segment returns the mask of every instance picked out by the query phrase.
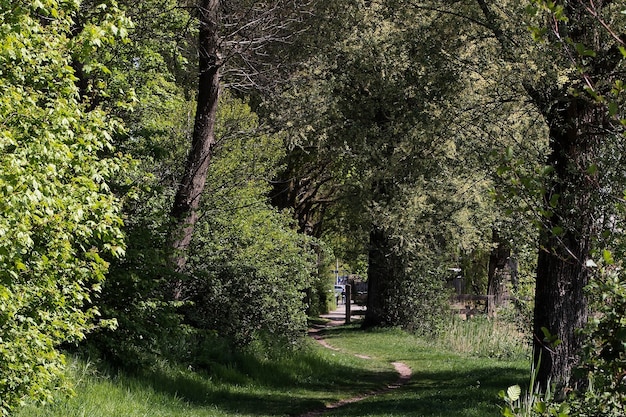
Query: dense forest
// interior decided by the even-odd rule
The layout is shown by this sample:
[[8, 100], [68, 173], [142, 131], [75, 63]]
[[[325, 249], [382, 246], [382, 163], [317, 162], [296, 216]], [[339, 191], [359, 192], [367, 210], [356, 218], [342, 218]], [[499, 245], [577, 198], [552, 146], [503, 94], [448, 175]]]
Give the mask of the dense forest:
[[208, 345], [234, 351], [262, 346], [268, 350], [298, 349], [307, 332], [307, 319], [326, 311], [333, 302], [332, 287], [337, 258], [345, 271], [367, 280], [368, 298], [363, 327], [400, 327], [419, 336], [445, 332], [454, 279], [462, 280], [461, 294], [487, 295], [489, 316], [496, 317], [500, 308], [510, 309], [533, 346], [537, 390], [558, 389], [557, 402], [574, 395], [578, 415], [621, 415], [626, 397], [626, 278], [622, 266], [626, 245], [623, 224], [626, 206], [624, 73], [626, 60], [626, 2], [619, 0], [447, 0], [270, 0], [265, 2], [224, 0], [0, 0], [0, 415], [8, 415], [27, 402], [46, 402], [68, 387], [64, 380], [66, 354], [86, 351], [118, 367], [133, 368], [166, 357], [201, 369], [211, 362]]

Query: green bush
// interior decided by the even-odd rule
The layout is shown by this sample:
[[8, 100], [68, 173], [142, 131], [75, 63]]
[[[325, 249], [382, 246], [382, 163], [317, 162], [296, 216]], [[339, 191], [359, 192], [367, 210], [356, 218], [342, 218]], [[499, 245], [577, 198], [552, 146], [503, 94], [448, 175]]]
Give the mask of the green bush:
[[[108, 266], [103, 255], [120, 255], [124, 251], [118, 202], [109, 191], [107, 181], [119, 168], [120, 160], [102, 157], [111, 153], [110, 140], [114, 126], [101, 111], [87, 112], [80, 100], [71, 63], [74, 48], [86, 48], [82, 35], [70, 40], [70, 27], [77, 2], [60, 2], [49, 0], [33, 2], [0, 1], [0, 67], [3, 73], [0, 82], [0, 235], [0, 415], [7, 415], [17, 406], [31, 400], [46, 402], [52, 400], [55, 389], [69, 390], [61, 383], [64, 360], [58, 349], [59, 344], [80, 341], [93, 327], [99, 311], [91, 304], [101, 285]], [[108, 33], [103, 30], [92, 34], [92, 49]]]
[[589, 285], [588, 292], [592, 300], [595, 311], [585, 332], [588, 336], [583, 355], [581, 370], [583, 379], [587, 379], [588, 385], [586, 390], [580, 393], [572, 400], [574, 415], [612, 417], [622, 416], [626, 414], [626, 277], [621, 267], [613, 265], [600, 273]]
[[194, 246], [193, 259], [194, 276], [187, 285], [188, 295], [192, 303], [185, 308], [187, 318], [194, 327], [215, 330], [239, 346], [244, 346], [255, 340], [269, 335], [269, 340], [281, 345], [297, 340], [306, 331], [305, 294], [312, 272], [313, 251], [307, 249], [307, 241], [291, 228], [287, 217], [268, 208], [255, 207], [255, 210], [244, 210], [235, 218], [214, 219], [204, 223]]
[[207, 179], [208, 189], [201, 206], [201, 217], [196, 226], [188, 261], [185, 299], [192, 302], [184, 308], [187, 321], [197, 328], [213, 330], [228, 338], [237, 346], [243, 346], [263, 337], [279, 345], [294, 341], [306, 333], [305, 290], [311, 287], [316, 259], [313, 240], [297, 233], [293, 226], [290, 214], [270, 207], [267, 195], [270, 190], [268, 179], [273, 177], [283, 151], [281, 138], [259, 131], [257, 118], [246, 103], [225, 95], [222, 100], [218, 133], [227, 137], [216, 150]]

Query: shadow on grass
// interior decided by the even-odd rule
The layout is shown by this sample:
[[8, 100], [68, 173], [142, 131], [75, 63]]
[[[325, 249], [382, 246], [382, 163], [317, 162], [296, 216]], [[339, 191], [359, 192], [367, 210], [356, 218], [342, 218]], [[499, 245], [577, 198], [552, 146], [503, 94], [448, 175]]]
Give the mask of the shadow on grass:
[[352, 404], [327, 415], [334, 416], [401, 416], [424, 417], [492, 417], [501, 416], [499, 405], [504, 404], [497, 395], [499, 391], [505, 389], [509, 386], [526, 380], [528, 376], [526, 371], [512, 367], [480, 367], [464, 372], [414, 372], [411, 382], [401, 389], [382, 396], [370, 398], [362, 402]]
[[[120, 374], [119, 382], [133, 386], [148, 387], [158, 393], [182, 400], [194, 407], [217, 409], [234, 415], [263, 416], [299, 415], [308, 411], [322, 409], [325, 404], [335, 402], [339, 397], [347, 398], [371, 391], [397, 379], [397, 374], [389, 368], [382, 368], [381, 362], [360, 362], [351, 355], [310, 349], [302, 351], [273, 362], [258, 359], [252, 355], [242, 356], [231, 365], [213, 364], [208, 372], [193, 372], [188, 370], [168, 368], [142, 371], [139, 375]], [[339, 408], [328, 415], [349, 416], [486, 417], [499, 415], [497, 392], [527, 379], [527, 371], [522, 367], [490, 359], [465, 358], [446, 353], [406, 349], [399, 360], [406, 361], [413, 369], [413, 376], [408, 384], [399, 389]], [[357, 325], [324, 330], [324, 336], [331, 344], [334, 337], [348, 336], [360, 339], [364, 335]]]
[[[434, 349], [423, 341], [414, 344], [406, 333], [392, 329], [371, 329], [364, 332], [372, 333], [373, 338], [367, 339], [371, 345], [367, 349], [375, 355], [380, 355], [388, 360], [397, 360], [405, 362], [412, 368], [413, 374], [411, 380], [406, 386], [381, 396], [371, 397], [361, 402], [348, 405], [327, 415], [332, 416], [385, 416], [446, 417], [452, 416], [469, 417], [495, 417], [501, 415], [499, 406], [504, 404], [498, 396], [498, 392], [516, 384], [526, 387], [529, 376], [529, 368], [523, 359], [516, 361], [503, 361], [491, 358], [477, 358], [439, 349]], [[364, 331], [357, 326], [342, 326], [326, 329], [323, 334], [328, 343], [333, 344], [333, 339], [352, 339], [351, 346], [358, 346]], [[388, 346], [387, 341], [402, 341], [401, 346]]]
[[339, 365], [312, 351], [299, 353], [278, 362], [261, 361], [250, 356], [243, 357], [238, 363], [227, 366], [215, 364], [213, 372], [203, 373], [180, 370], [176, 372], [169, 369], [144, 371], [138, 375], [121, 375], [121, 379], [126, 380], [131, 385], [149, 387], [155, 391], [180, 399], [194, 406], [217, 408], [226, 412], [248, 415], [298, 415], [310, 410], [323, 408], [325, 404], [343, 398], [374, 390], [397, 379], [397, 374], [391, 369], [384, 371], [372, 371], [359, 366]]

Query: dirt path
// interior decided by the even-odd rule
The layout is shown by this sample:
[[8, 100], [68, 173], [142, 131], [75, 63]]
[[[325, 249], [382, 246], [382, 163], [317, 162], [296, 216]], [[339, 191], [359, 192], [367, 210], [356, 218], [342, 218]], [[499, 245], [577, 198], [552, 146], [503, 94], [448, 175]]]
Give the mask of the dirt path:
[[[402, 386], [409, 382], [413, 371], [405, 364], [401, 362], [393, 362], [392, 364], [398, 374], [398, 379], [393, 383], [376, 390], [365, 393], [360, 395], [335, 402], [325, 406], [325, 408], [308, 412], [298, 417], [311, 417], [320, 416], [329, 411], [336, 409], [345, 405], [357, 402], [376, 395], [380, 395]], [[336, 351], [341, 350], [329, 344], [319, 332], [325, 328], [335, 326], [342, 325], [344, 321], [337, 318], [337, 314], [327, 316], [331, 321], [324, 326], [313, 328], [309, 330], [309, 335], [326, 348]], [[370, 357], [360, 354], [354, 354], [358, 357], [364, 359], [371, 359]]]

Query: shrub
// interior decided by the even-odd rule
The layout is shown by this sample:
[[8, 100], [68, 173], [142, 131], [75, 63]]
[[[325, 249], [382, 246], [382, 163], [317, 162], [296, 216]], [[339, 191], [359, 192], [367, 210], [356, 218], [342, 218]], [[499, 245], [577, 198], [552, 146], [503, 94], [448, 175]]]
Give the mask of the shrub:
[[114, 126], [101, 111], [87, 111], [80, 101], [71, 64], [72, 48], [80, 43], [81, 38], [70, 40], [70, 25], [78, 2], [33, 2], [0, 1], [0, 67], [2, 71], [0, 84], [0, 279], [0, 415], [6, 415], [29, 399], [44, 402], [52, 400], [55, 387], [68, 390], [61, 382], [64, 359], [58, 348], [59, 344], [80, 341], [93, 327], [99, 311], [90, 303], [102, 284], [108, 265], [103, 258], [105, 254], [119, 255], [123, 253], [119, 203], [111, 194], [106, 182], [119, 168], [120, 160], [103, 157], [111, 152], [110, 138]]

